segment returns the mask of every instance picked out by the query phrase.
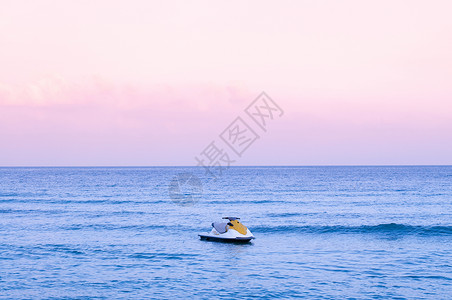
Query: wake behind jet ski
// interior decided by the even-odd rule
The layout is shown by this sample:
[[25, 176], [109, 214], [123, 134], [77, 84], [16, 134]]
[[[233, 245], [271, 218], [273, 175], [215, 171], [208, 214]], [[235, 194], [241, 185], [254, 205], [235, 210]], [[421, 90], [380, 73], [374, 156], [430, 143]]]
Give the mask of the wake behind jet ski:
[[242, 243], [246, 243], [250, 241], [255, 238], [248, 228], [240, 222], [238, 220], [241, 218], [233, 217], [223, 217], [223, 219], [226, 219], [230, 222], [216, 222], [212, 223], [212, 228], [211, 232], [204, 234], [199, 234], [200, 240], [207, 240], [225, 242]]

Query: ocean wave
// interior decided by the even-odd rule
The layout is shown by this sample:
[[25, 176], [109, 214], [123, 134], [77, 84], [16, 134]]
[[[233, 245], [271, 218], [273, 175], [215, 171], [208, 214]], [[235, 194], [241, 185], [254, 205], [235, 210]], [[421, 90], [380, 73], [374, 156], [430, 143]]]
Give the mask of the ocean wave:
[[351, 234], [382, 234], [405, 235], [441, 236], [446, 235], [452, 235], [452, 226], [432, 226], [410, 225], [391, 223], [386, 224], [351, 226], [336, 225], [328, 226], [317, 225], [295, 226], [290, 226], [286, 225], [282, 226], [256, 226], [252, 228], [253, 233], [297, 233], [320, 234], [324, 233]]
[[199, 255], [194, 254], [180, 253], [171, 253], [145, 252], [139, 252], [133, 254], [129, 256], [130, 258], [147, 259], [152, 259], [173, 260], [193, 259], [199, 256]]
[[134, 205], [143, 204], [165, 204], [169, 201], [165, 199], [147, 200], [112, 200], [114, 199], [103, 197], [107, 199], [80, 200], [70, 199], [60, 199], [44, 198], [46, 199], [38, 198], [28, 198], [20, 199], [16, 198], [4, 199], [0, 199], [0, 203], [36, 203], [40, 204], [42, 203], [49, 204], [80, 204], [84, 205], [88, 204], [113, 205], [130, 204]]
[[229, 199], [226, 201], [222, 199], [220, 200], [209, 200], [205, 203], [212, 204], [216, 204], [223, 205], [227, 202], [227, 205], [238, 204], [244, 204], [244, 203], [252, 205], [259, 204], [266, 204], [279, 203], [283, 203], [287, 204], [291, 202], [292, 201], [286, 200], [263, 200], [247, 199], [243, 199], [233, 200]]
[[96, 231], [104, 230], [108, 231], [115, 230], [146, 230], [165, 229], [163, 230], [177, 229], [177, 226], [154, 225], [150, 224], [148, 225], [140, 224], [132, 225], [110, 224], [70, 224], [72, 225], [61, 226], [60, 228], [64, 230], [74, 231], [75, 230], [98, 230]]

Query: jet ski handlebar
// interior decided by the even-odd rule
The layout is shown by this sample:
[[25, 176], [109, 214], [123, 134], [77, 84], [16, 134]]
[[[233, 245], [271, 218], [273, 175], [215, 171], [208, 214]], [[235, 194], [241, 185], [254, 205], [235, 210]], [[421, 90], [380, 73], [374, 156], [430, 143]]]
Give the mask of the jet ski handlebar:
[[235, 217], [222, 217], [222, 219], [229, 219], [227, 220], [232, 221], [240, 219], [241, 218]]

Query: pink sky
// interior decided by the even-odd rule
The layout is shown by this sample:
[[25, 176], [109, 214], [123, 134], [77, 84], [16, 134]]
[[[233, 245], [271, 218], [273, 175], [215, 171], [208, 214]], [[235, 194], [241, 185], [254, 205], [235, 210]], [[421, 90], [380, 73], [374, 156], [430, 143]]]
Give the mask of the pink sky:
[[307, 165], [452, 164], [452, 1], [366, 1], [362, 0], [258, 1], [40, 1], [0, 0], [0, 166], [195, 165], [194, 157], [223, 131], [261, 91], [266, 91], [284, 110], [284, 116], [272, 122], [267, 132], [238, 160], [237, 165]]

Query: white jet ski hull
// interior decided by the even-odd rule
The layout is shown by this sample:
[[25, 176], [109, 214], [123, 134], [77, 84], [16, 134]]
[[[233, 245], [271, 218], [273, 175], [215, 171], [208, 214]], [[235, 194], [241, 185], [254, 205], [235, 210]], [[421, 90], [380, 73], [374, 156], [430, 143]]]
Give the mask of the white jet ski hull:
[[226, 232], [221, 234], [219, 233], [214, 229], [209, 233], [201, 234], [198, 236], [202, 239], [200, 240], [215, 241], [222, 242], [243, 243], [247, 243], [251, 241], [251, 240], [256, 238], [252, 235], [252, 234], [248, 229], [245, 235], [242, 234], [233, 229], [230, 229]]

